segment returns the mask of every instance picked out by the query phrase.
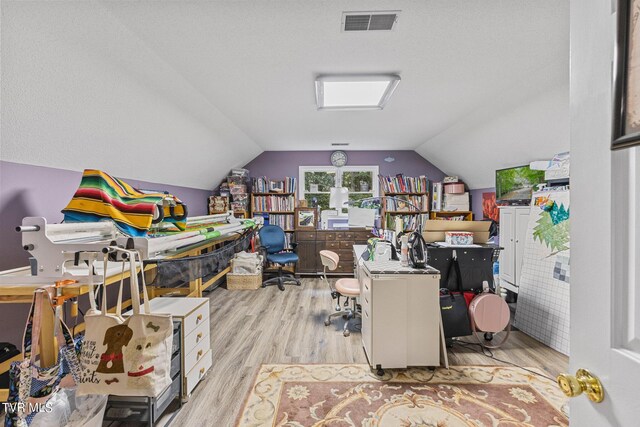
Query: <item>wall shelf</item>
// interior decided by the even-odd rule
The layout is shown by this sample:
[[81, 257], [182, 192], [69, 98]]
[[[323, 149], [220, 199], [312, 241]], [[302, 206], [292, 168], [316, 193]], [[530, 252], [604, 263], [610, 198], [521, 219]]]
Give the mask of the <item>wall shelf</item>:
[[459, 216], [463, 216], [465, 221], [473, 221], [473, 212], [469, 211], [431, 211], [429, 217], [433, 220], [446, 220], [452, 217]]

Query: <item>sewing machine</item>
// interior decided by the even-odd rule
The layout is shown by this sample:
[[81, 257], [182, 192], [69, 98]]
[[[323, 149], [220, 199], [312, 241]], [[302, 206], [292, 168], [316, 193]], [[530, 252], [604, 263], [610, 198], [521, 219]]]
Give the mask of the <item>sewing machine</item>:
[[[0, 275], [0, 284], [49, 284], [66, 279], [75, 280], [79, 284], [86, 284], [89, 280], [89, 273], [87, 265], [96, 261], [96, 254], [110, 254], [111, 261], [122, 261], [122, 252], [114, 250], [115, 247], [139, 250], [143, 260], [171, 257], [182, 251], [211, 240], [231, 235], [253, 225], [252, 221], [234, 218], [232, 211], [222, 214], [193, 217], [187, 221], [187, 230], [183, 232], [170, 232], [171, 224], [161, 224], [159, 228], [151, 231], [148, 237], [132, 237], [122, 234], [111, 221], [50, 224], [43, 217], [26, 217], [16, 229], [22, 236], [23, 249], [31, 254], [31, 275]], [[93, 283], [101, 283], [104, 278], [104, 271], [102, 275], [95, 274], [92, 279]], [[94, 270], [98, 270], [102, 263], [98, 262]]]

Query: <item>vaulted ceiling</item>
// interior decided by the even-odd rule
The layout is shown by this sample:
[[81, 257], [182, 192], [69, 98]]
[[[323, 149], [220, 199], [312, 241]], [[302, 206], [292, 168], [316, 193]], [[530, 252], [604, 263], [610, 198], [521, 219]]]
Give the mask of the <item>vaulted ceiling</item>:
[[[555, 88], [565, 88], [568, 81], [568, 1], [551, 0], [279, 1], [198, 1], [2, 2], [2, 159], [78, 170], [88, 166], [101, 167], [121, 176], [208, 189], [232, 167], [246, 164], [263, 150], [329, 150], [334, 142], [350, 143], [349, 150], [386, 149], [414, 149], [446, 172], [466, 176], [473, 187], [484, 186], [495, 168], [506, 163], [519, 164], [555, 153], [559, 143], [536, 133], [539, 146], [535, 152], [510, 138], [495, 141], [490, 151], [501, 153], [496, 159], [468, 135], [483, 135], [482, 127], [542, 96], [539, 106], [521, 108], [523, 116], [529, 111], [548, 111], [548, 96], [568, 105], [568, 93], [555, 96]], [[313, 78], [321, 73], [389, 73], [400, 73], [402, 82], [383, 111], [318, 112], [315, 106]], [[344, 33], [340, 29], [342, 11], [401, 10], [396, 29], [390, 32]], [[482, 172], [467, 170], [482, 167]]]

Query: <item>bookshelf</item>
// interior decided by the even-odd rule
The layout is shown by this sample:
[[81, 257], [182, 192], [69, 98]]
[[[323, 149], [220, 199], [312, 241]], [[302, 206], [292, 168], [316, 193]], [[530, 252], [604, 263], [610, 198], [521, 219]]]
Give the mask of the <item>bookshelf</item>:
[[251, 209], [251, 217], [261, 216], [272, 225], [276, 225], [282, 228], [285, 232], [286, 244], [286, 248], [291, 248], [291, 243], [293, 239], [295, 229], [294, 216], [297, 199], [297, 178], [286, 177], [281, 180], [270, 180], [265, 177], [252, 178], [252, 190], [250, 207]]
[[[381, 196], [387, 196], [397, 198], [397, 200], [382, 198], [381, 215], [381, 228], [395, 230], [395, 224], [396, 218], [400, 217], [403, 222], [403, 231], [415, 230], [419, 225], [423, 225], [429, 214], [429, 182], [426, 176], [412, 177], [408, 177], [401, 175], [394, 176], [379, 176]], [[416, 210], [412, 205], [416, 206], [419, 210]]]

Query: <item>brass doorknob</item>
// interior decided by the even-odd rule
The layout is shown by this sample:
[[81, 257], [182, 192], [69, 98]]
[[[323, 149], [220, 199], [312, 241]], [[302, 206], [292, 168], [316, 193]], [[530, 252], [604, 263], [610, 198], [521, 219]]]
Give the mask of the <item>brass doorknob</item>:
[[566, 374], [562, 374], [557, 377], [557, 382], [560, 388], [567, 397], [576, 397], [583, 393], [585, 393], [590, 400], [596, 403], [602, 402], [604, 398], [604, 390], [600, 380], [585, 369], [579, 369], [574, 376]]

